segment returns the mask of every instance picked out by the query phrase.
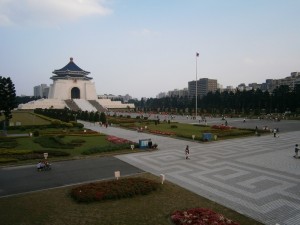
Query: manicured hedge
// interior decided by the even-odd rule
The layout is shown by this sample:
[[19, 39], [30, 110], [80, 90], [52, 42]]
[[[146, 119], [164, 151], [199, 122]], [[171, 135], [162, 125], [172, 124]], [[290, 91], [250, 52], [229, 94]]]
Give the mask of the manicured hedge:
[[42, 154], [46, 152], [47, 154], [48, 152], [48, 157], [57, 157], [64, 156], [68, 156], [71, 154], [63, 151], [55, 150], [34, 150], [33, 153]]
[[0, 155], [21, 155], [33, 153], [33, 151], [31, 150], [23, 150], [7, 149], [0, 149]]
[[[102, 146], [97, 146], [86, 150], [81, 153], [81, 154], [85, 155], [89, 155], [98, 153], [109, 152], [121, 150], [126, 149], [130, 149], [130, 144], [110, 144], [112, 145]], [[135, 148], [139, 147], [137, 146], [139, 145], [135, 144]]]
[[[34, 142], [39, 144], [43, 147], [48, 148], [53, 148], [68, 149], [72, 149], [75, 147], [80, 145], [80, 143], [79, 142], [75, 143], [70, 142], [66, 142], [63, 140], [64, 136], [62, 135], [58, 135], [60, 136], [44, 136], [36, 137], [34, 140]], [[82, 141], [81, 143], [83, 143]]]
[[0, 158], [0, 163], [9, 163], [16, 162], [19, 160], [15, 158]]
[[160, 183], [145, 178], [141, 178], [137, 177], [138, 178], [126, 178], [117, 180], [105, 181], [98, 183], [92, 183], [76, 187], [71, 190], [71, 196], [75, 201], [89, 203], [87, 202], [101, 201], [110, 199], [114, 199], [129, 198], [139, 195], [146, 195], [152, 192], [157, 190], [161, 187]]

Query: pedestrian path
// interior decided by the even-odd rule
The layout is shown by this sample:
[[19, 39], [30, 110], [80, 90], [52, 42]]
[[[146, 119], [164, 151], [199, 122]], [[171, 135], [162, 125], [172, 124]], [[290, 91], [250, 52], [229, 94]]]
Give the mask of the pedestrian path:
[[[164, 174], [166, 179], [182, 187], [248, 216], [268, 225], [300, 225], [300, 159], [293, 158], [294, 152], [294, 145], [300, 141], [300, 131], [296, 131], [283, 133], [278, 138], [274, 138], [272, 134], [265, 136], [244, 138], [208, 143], [201, 143], [170, 138], [142, 133], [111, 127], [106, 128], [92, 125], [85, 123], [85, 127], [104, 133], [115, 136], [138, 142], [139, 139], [147, 138], [151, 138], [153, 142], [158, 144], [159, 150], [150, 152], [145, 151], [116, 157], [143, 170], [157, 175]], [[184, 152], [187, 143], [190, 147], [190, 160], [186, 160]]]

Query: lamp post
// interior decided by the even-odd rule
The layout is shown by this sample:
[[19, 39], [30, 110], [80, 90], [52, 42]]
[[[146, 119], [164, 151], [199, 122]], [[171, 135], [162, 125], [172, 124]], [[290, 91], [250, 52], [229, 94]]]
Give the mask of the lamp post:
[[195, 97], [196, 101], [195, 106], [195, 119], [197, 119], [197, 58], [199, 57], [199, 53], [197, 51], [196, 54], [196, 92]]

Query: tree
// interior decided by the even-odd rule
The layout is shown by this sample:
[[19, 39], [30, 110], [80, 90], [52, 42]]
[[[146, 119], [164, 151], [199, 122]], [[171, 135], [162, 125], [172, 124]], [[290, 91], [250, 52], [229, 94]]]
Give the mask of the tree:
[[7, 124], [12, 117], [11, 111], [17, 106], [16, 103], [16, 97], [15, 88], [13, 83], [10, 78], [10, 77], [7, 78], [0, 76], [0, 115], [4, 114], [5, 118], [5, 122], [7, 122]]

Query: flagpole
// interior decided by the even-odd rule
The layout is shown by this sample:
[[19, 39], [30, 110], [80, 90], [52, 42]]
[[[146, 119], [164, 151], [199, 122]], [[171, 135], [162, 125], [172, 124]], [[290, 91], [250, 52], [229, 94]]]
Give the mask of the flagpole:
[[197, 59], [199, 55], [198, 51], [197, 53], [196, 51], [196, 92], [195, 97], [196, 101], [195, 106], [195, 119], [197, 119]]

